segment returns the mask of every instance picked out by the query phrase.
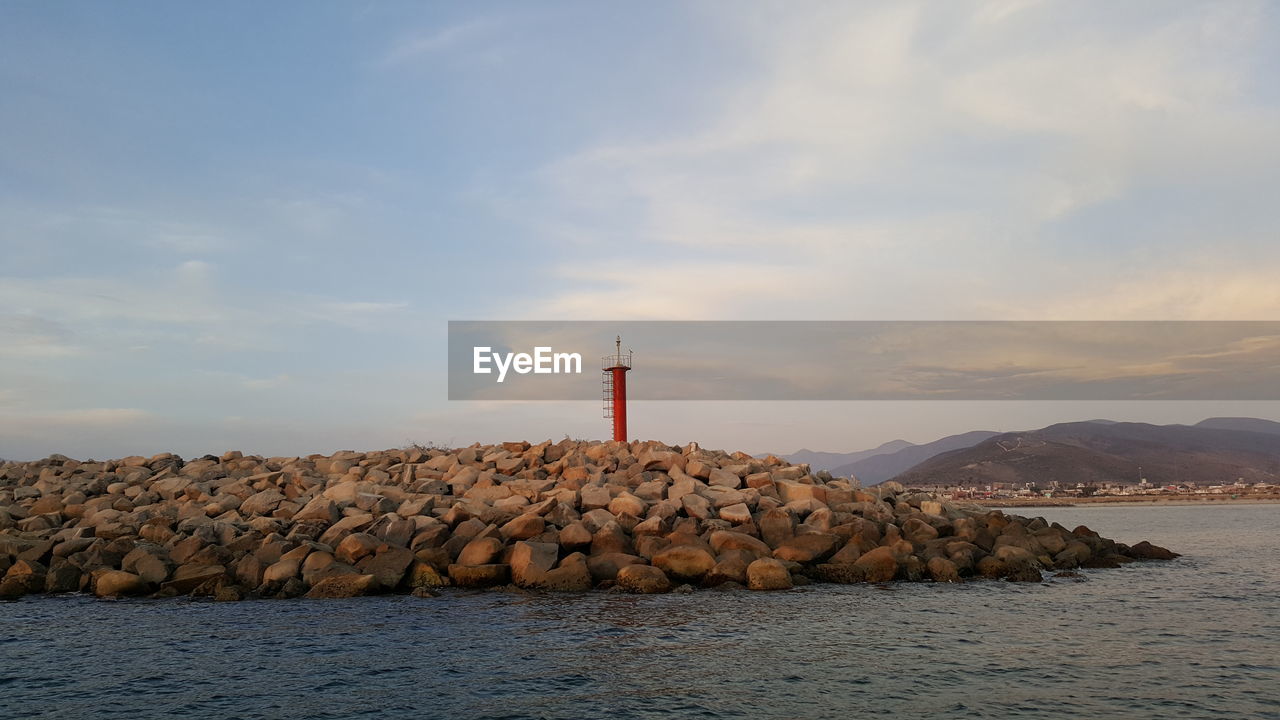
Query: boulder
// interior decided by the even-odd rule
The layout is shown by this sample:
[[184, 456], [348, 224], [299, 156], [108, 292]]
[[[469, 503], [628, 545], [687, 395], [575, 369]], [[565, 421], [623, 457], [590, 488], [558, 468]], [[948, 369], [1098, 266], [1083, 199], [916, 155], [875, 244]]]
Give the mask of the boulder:
[[348, 598], [369, 595], [378, 592], [380, 588], [375, 577], [371, 574], [363, 575], [350, 574], [330, 576], [319, 581], [306, 593], [306, 597], [321, 599], [335, 599]]
[[1042, 580], [1042, 565], [1031, 551], [1017, 546], [1007, 545], [997, 548], [994, 556], [1004, 567], [1003, 577], [1011, 581], [1032, 582], [1038, 582]]
[[790, 512], [780, 508], [773, 508], [764, 513], [757, 522], [759, 526], [762, 539], [772, 548], [776, 548], [784, 542], [794, 536], [794, 519]]
[[606, 508], [609, 504], [612, 498], [607, 487], [601, 486], [586, 486], [581, 489], [579, 506], [584, 511]]
[[647, 509], [647, 503], [638, 497], [628, 492], [624, 491], [610, 501], [607, 506], [608, 511], [615, 516], [626, 514], [635, 517], [643, 517]]
[[707, 499], [699, 495], [693, 493], [684, 495], [681, 499], [682, 506], [685, 513], [688, 517], [704, 520], [710, 517], [711, 509], [711, 504]]
[[79, 568], [69, 562], [55, 558], [52, 562], [46, 574], [44, 592], [49, 593], [59, 593], [74, 592], [80, 588], [82, 574]]
[[867, 578], [864, 568], [851, 562], [830, 562], [813, 566], [809, 573], [812, 577], [822, 582], [841, 584], [851, 584], [864, 582]]
[[740, 525], [748, 523], [753, 519], [749, 507], [744, 503], [737, 503], [719, 509], [719, 518], [735, 525]]
[[864, 554], [853, 564], [861, 570], [866, 582], [887, 582], [893, 580], [898, 572], [898, 558], [892, 547], [881, 546], [873, 549]]
[[1146, 541], [1142, 541], [1129, 548], [1129, 556], [1133, 558], [1151, 560], [1171, 560], [1181, 556], [1180, 555], [1162, 547], [1154, 545]]
[[640, 565], [627, 565], [619, 570], [616, 577], [616, 586], [621, 589], [630, 592], [647, 594], [671, 592], [672, 585], [666, 574], [659, 568], [649, 565]]
[[464, 566], [479, 566], [492, 564], [501, 554], [504, 548], [503, 544], [499, 539], [488, 537], [480, 537], [471, 541], [464, 546], [457, 559], [457, 564]]
[[549, 543], [519, 541], [513, 545], [510, 561], [511, 580], [518, 586], [527, 588], [538, 587], [545, 578], [546, 574], [554, 568], [559, 556], [559, 546]]
[[262, 582], [269, 584], [283, 583], [285, 581], [298, 576], [301, 569], [301, 562], [294, 558], [280, 560], [267, 567], [262, 573]]
[[176, 569], [173, 573], [170, 580], [161, 585], [161, 591], [166, 595], [186, 595], [207, 584], [215, 584], [226, 579], [227, 575], [226, 569], [220, 565], [187, 564]]
[[749, 565], [746, 570], [748, 589], [762, 591], [791, 589], [793, 584], [790, 573], [785, 565], [779, 560], [772, 558], [762, 558], [756, 560]]
[[559, 566], [547, 572], [538, 586], [542, 589], [552, 591], [584, 591], [592, 589], [592, 578], [589, 571], [586, 557], [581, 553], [572, 553], [561, 560]]
[[1050, 555], [1056, 555], [1066, 549], [1067, 545], [1073, 538], [1067, 531], [1056, 528], [1049, 527], [1036, 531], [1034, 534], [1035, 539], [1043, 550]]
[[360, 564], [359, 569], [362, 573], [373, 575], [382, 589], [393, 590], [402, 584], [406, 576], [407, 571], [416, 559], [414, 553], [406, 548], [398, 547], [387, 547], [373, 556], [367, 558]]
[[686, 462], [684, 473], [693, 478], [704, 480], [708, 479], [710, 474], [715, 467], [699, 459], [693, 459]]
[[340, 562], [353, 565], [361, 559], [376, 552], [382, 542], [375, 536], [361, 532], [356, 532], [348, 535], [338, 544], [334, 551], [335, 558]]
[[359, 513], [344, 517], [329, 527], [317, 540], [321, 543], [335, 548], [349, 533], [361, 531], [370, 526], [374, 520], [372, 515], [365, 513]]
[[1007, 569], [1003, 563], [995, 557], [990, 554], [979, 559], [975, 567], [976, 572], [982, 577], [990, 579], [995, 579], [1003, 576], [1007, 573]]
[[491, 564], [473, 565], [450, 564], [448, 568], [449, 577], [454, 585], [464, 588], [483, 588], [509, 584], [511, 575], [510, 566], [506, 564], [490, 563]]
[[633, 536], [637, 537], [645, 535], [665, 535], [669, 529], [666, 523], [662, 517], [655, 515], [635, 525], [631, 530]]
[[735, 489], [740, 487], [742, 482], [741, 478], [736, 474], [727, 470], [716, 468], [710, 470], [707, 480], [707, 485]]
[[692, 545], [676, 545], [665, 549], [655, 555], [652, 560], [652, 564], [663, 571], [668, 577], [678, 582], [698, 583], [716, 564], [715, 557], [706, 549]]
[[417, 588], [433, 588], [445, 586], [449, 584], [447, 577], [443, 575], [430, 563], [417, 560], [412, 564], [407, 577], [407, 582], [410, 587]]
[[657, 480], [645, 482], [640, 484], [632, 491], [636, 497], [648, 503], [658, 502], [666, 498], [667, 490], [667, 483]]
[[500, 531], [504, 538], [511, 540], [527, 540], [543, 533], [546, 527], [546, 523], [542, 516], [534, 514], [522, 514], [502, 526]]
[[1066, 547], [1053, 558], [1055, 567], [1069, 569], [1079, 567], [1088, 562], [1092, 555], [1092, 551], [1088, 545], [1077, 540], [1072, 540], [1067, 543]]
[[708, 587], [714, 587], [726, 583], [734, 583], [745, 586], [747, 582], [747, 567], [759, 557], [742, 550], [728, 550], [718, 556], [716, 565], [712, 569], [703, 579], [703, 584]]
[[[4, 577], [5, 590], [1, 594], [7, 597], [19, 597], [24, 595], [43, 591], [46, 585], [46, 570], [44, 566], [34, 560], [19, 559], [15, 564], [10, 567]], [[29, 555], [38, 554], [38, 549], [34, 552], [29, 551], [22, 555]]]
[[843, 545], [842, 539], [837, 535], [826, 533], [805, 533], [780, 542], [773, 552], [773, 557], [783, 560], [805, 564], [819, 562], [832, 554]]
[[294, 522], [317, 521], [329, 524], [337, 522], [341, 516], [339, 508], [334, 501], [322, 495], [319, 495], [312, 499], [290, 518]]
[[914, 545], [922, 545], [938, 537], [939, 533], [935, 527], [917, 517], [908, 519], [901, 527], [903, 537]]
[[821, 500], [817, 486], [788, 480], [780, 480], [775, 472], [774, 483], [778, 496], [784, 503], [801, 502], [812, 500]]
[[285, 496], [276, 489], [268, 489], [249, 496], [240, 506], [240, 512], [247, 517], [258, 515], [264, 516], [269, 515], [285, 500]]
[[720, 530], [712, 533], [710, 537], [710, 544], [717, 554], [721, 554], [727, 550], [741, 550], [746, 551], [757, 557], [767, 557], [772, 556], [773, 550], [763, 541], [743, 533], [725, 530]]
[[592, 542], [592, 533], [581, 521], [574, 521], [562, 528], [559, 534], [559, 544], [568, 551], [575, 551], [588, 549]]
[[149, 592], [149, 586], [141, 577], [135, 574], [119, 570], [105, 570], [95, 575], [93, 586], [95, 595], [102, 597], [116, 597], [141, 595]]
[[593, 534], [591, 549], [591, 555], [598, 555], [608, 553], [624, 553], [631, 554], [634, 550], [631, 538], [617, 522], [611, 520]]
[[936, 582], [961, 582], [957, 566], [949, 559], [940, 556], [936, 556], [927, 561], [926, 568], [929, 578]]
[[630, 554], [618, 552], [611, 552], [587, 557], [586, 562], [592, 580], [596, 583], [615, 580], [620, 569], [629, 565], [640, 564], [647, 564], [643, 558]]
[[683, 459], [679, 453], [670, 451], [651, 449], [641, 453], [638, 459], [639, 466], [645, 471], [656, 470], [666, 472], [682, 463]]
[[599, 508], [585, 512], [582, 516], [581, 520], [584, 527], [593, 534], [605, 526], [611, 523], [616, 523], [616, 519], [614, 515], [607, 510], [602, 508]]

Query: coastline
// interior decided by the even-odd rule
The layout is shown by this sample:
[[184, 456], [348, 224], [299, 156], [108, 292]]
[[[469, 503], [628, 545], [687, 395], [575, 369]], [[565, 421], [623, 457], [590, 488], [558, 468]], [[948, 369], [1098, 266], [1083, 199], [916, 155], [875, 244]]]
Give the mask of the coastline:
[[1018, 499], [1014, 498], [988, 500], [981, 502], [954, 501], [959, 505], [967, 507], [1004, 508], [1073, 507], [1092, 505], [1185, 506], [1258, 505], [1280, 504], [1280, 494], [1256, 497], [1222, 497], [1218, 498], [1199, 496], [1178, 497], [1179, 496], [1065, 498]]

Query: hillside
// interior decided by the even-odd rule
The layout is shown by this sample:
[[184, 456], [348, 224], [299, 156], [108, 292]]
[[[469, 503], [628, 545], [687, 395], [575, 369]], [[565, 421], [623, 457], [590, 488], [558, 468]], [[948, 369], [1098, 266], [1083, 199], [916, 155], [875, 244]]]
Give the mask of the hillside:
[[1202, 421], [1196, 424], [1195, 427], [1267, 433], [1272, 434], [1280, 434], [1280, 422], [1256, 418], [1236, 417], [1214, 417]]
[[1043, 484], [1110, 483], [1136, 484], [1143, 477], [1158, 485], [1190, 483], [1205, 485], [1232, 483], [1241, 478], [1248, 482], [1280, 480], [1280, 437], [1272, 433], [1198, 426], [1079, 422], [1060, 424], [1029, 432], [1004, 433], [970, 447], [942, 453], [904, 471], [893, 479], [907, 485], [984, 485], [996, 482], [1020, 484], [1030, 482]]
[[838, 467], [877, 455], [892, 453], [905, 448], [914, 446], [906, 440], [896, 439], [885, 443], [873, 449], [844, 453], [812, 451], [807, 449], [802, 449], [790, 454], [765, 453], [755, 456], [761, 459], [772, 454], [794, 464], [808, 464], [814, 472], [825, 470], [831, 471]]
[[839, 477], [852, 475], [858, 478], [865, 487], [880, 483], [938, 454], [953, 450], [971, 447], [1000, 433], [992, 431], [971, 431], [965, 433], [946, 437], [932, 442], [918, 445], [911, 444], [895, 452], [874, 454], [831, 469], [832, 474]]

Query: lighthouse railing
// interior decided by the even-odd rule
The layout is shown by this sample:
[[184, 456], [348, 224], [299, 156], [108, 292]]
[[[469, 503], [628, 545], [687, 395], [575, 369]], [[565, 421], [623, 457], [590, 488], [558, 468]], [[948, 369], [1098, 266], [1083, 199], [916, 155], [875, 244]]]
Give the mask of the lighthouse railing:
[[617, 367], [632, 368], [633, 358], [633, 353], [629, 351], [628, 353], [624, 354], [619, 353], [602, 356], [602, 369], [607, 369]]

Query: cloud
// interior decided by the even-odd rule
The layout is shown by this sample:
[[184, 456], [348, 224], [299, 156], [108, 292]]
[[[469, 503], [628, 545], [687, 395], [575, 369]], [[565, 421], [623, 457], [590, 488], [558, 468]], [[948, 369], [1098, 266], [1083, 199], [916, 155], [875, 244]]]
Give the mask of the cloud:
[[409, 33], [395, 42], [378, 63], [386, 68], [411, 62], [421, 57], [458, 49], [459, 47], [473, 42], [494, 28], [497, 22], [491, 18], [478, 18], [440, 27], [433, 27]]
[[[710, 19], [752, 59], [747, 73], [717, 92], [719, 111], [687, 117], [674, 110], [668, 128], [586, 145], [548, 165], [541, 176], [556, 201], [535, 226], [559, 233], [571, 250], [553, 271], [560, 279], [539, 311], [629, 317], [786, 317], [980, 317], [995, 310], [1090, 303], [1086, 292], [1125, 293], [1124, 266], [1170, 274], [1210, 237], [1228, 233], [1236, 245], [1270, 253], [1251, 188], [1274, 186], [1280, 153], [1277, 110], [1250, 97], [1266, 27], [1256, 2], [1161, 6], [1158, 12], [1116, 14], [1096, 5], [1009, 2], [937, 6], [896, 2], [824, 5], [815, 12], [712, 12]], [[1268, 306], [1266, 288], [1250, 286], [1193, 303], [1164, 302], [1173, 317], [1223, 316]], [[1166, 232], [1164, 215], [1196, 211]], [[1126, 317], [1123, 307], [1108, 315], [1099, 302], [1090, 317]]]
[[1073, 319], [1086, 320], [1105, 319], [1138, 320], [1176, 319], [1195, 320], [1280, 320], [1280, 285], [1276, 284], [1274, 271], [1266, 268], [1222, 268], [1223, 261], [1207, 257], [1197, 259], [1193, 256], [1186, 264], [1193, 269], [1138, 269], [1122, 282], [1106, 283], [1086, 279], [1074, 288], [1016, 304], [991, 304], [989, 309], [1014, 319]]
[[203, 387], [214, 388], [216, 392], [233, 392], [239, 389], [252, 390], [264, 390], [283, 386], [294, 379], [287, 373], [279, 373], [273, 376], [255, 376], [223, 370], [198, 370], [199, 384]]
[[29, 314], [0, 314], [0, 357], [21, 358], [41, 358], [62, 357], [78, 354], [81, 350], [73, 341], [74, 334], [63, 324], [40, 316]]
[[0, 306], [17, 310], [0, 316], [0, 356], [51, 357], [122, 349], [144, 349], [177, 345], [229, 350], [262, 350], [283, 347], [283, 332], [301, 327], [385, 328], [377, 323], [409, 307], [407, 303], [357, 300], [295, 293], [273, 287], [240, 288], [230, 284], [213, 263], [192, 258], [162, 271], [142, 268], [126, 273], [98, 276], [0, 277]]
[[105, 205], [86, 205], [67, 207], [42, 206], [37, 203], [11, 204], [0, 203], [0, 216], [3, 220], [0, 238], [16, 245], [64, 242], [73, 239], [85, 245], [105, 245], [133, 247], [146, 251], [191, 255], [200, 255], [220, 253], [236, 248], [237, 242], [232, 232], [191, 219], [175, 217], [168, 211], [144, 211], [129, 207]]
[[58, 424], [89, 426], [114, 425], [124, 423], [136, 422], [150, 417], [150, 413], [136, 408], [92, 408], [88, 409], [65, 410], [47, 414], [43, 417]]
[[0, 427], [5, 427], [14, 432], [19, 427], [28, 428], [36, 427], [48, 429], [110, 427], [136, 423], [150, 418], [151, 414], [143, 410], [135, 408], [82, 408], [40, 412], [27, 412], [20, 415], [0, 414]]
[[334, 302], [326, 301], [318, 304], [318, 308], [321, 312], [352, 316], [385, 313], [405, 309], [409, 304], [405, 302], [369, 302], [365, 301], [347, 302]]
[[563, 288], [549, 300], [527, 305], [517, 317], [540, 319], [547, 317], [570, 319], [636, 320], [643, 319], [712, 319], [739, 311], [744, 304], [768, 304], [793, 291], [781, 276], [786, 274], [777, 267], [764, 267], [752, 264], [725, 262], [711, 268], [655, 258], [641, 273], [630, 263], [571, 264], [557, 270], [557, 286]]
[[636, 366], [642, 381], [631, 394], [637, 400], [909, 400], [922, 398], [1056, 400], [1068, 399], [1127, 400], [1154, 398], [1249, 400], [1274, 397], [1274, 370], [1280, 360], [1280, 323], [1156, 322], [907, 322], [834, 323], [770, 322], [614, 322], [501, 322], [452, 323], [450, 327], [450, 398], [457, 399], [585, 400], [600, 397], [599, 377], [594, 374], [509, 375], [501, 385], [490, 376], [473, 374], [471, 347], [488, 346], [503, 352], [525, 350], [540, 345], [589, 357], [607, 348], [615, 331], [642, 350]]

